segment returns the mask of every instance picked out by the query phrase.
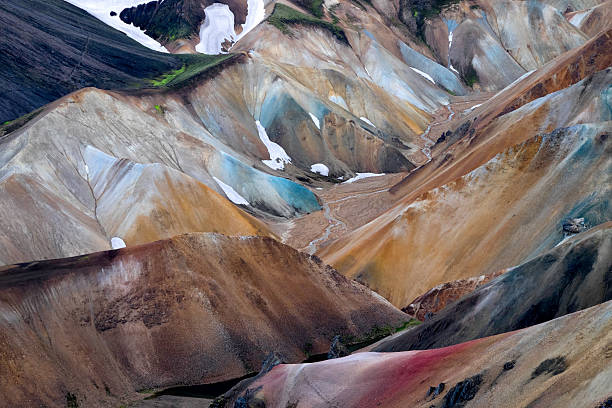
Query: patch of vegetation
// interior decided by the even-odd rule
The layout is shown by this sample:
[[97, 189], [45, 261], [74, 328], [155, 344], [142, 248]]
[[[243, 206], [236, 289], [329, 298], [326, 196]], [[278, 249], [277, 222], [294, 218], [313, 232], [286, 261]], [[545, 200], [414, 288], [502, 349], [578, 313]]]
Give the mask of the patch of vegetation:
[[72, 392], [67, 392], [66, 395], [66, 407], [69, 408], [77, 408], [79, 407], [78, 400], [75, 394], [70, 393]]
[[162, 114], [164, 114], [165, 110], [163, 107], [164, 106], [159, 105], [155, 104], [157, 105], [154, 105], [155, 110], [159, 113]]
[[[155, 79], [149, 80], [144, 84], [158, 88], [172, 88], [184, 85], [192, 79], [201, 75], [207, 72], [209, 73], [218, 72], [213, 68], [218, 68], [224, 62], [236, 57], [240, 54], [229, 54], [211, 55], [199, 54], [197, 55], [177, 55], [183, 62], [182, 67], [163, 74]], [[156, 105], [156, 110], [159, 110]], [[163, 112], [163, 107], [159, 107], [161, 108]]]
[[181, 0], [167, 0], [162, 2], [160, 1], [156, 4], [152, 2], [147, 2], [121, 11], [120, 16], [121, 20], [129, 24], [133, 24], [145, 30], [145, 34], [163, 43], [182, 38], [187, 38], [198, 30], [201, 13], [188, 13], [182, 12], [182, 6], [178, 4]]
[[329, 8], [328, 10], [332, 19], [332, 23], [334, 24], [338, 24], [339, 23], [339, 19], [335, 13], [335, 11], [338, 7], [341, 4], [337, 3]]
[[322, 28], [329, 31], [340, 41], [349, 44], [346, 35], [342, 29], [335, 24], [302, 13], [290, 7], [280, 3], [276, 3], [272, 13], [267, 19], [267, 22], [271, 24], [283, 33], [287, 35], [291, 35], [288, 25], [308, 25]]
[[470, 64], [467, 69], [467, 71], [464, 76], [464, 80], [467, 85], [471, 87], [476, 83], [479, 82], [479, 78], [477, 73], [475, 69]]
[[437, 16], [448, 5], [459, 2], [459, 0], [400, 0], [400, 8], [399, 15], [400, 19], [408, 28], [412, 33], [424, 40], [424, 28], [426, 19], [427, 19]]
[[398, 326], [392, 326], [388, 325], [380, 327], [376, 326], [370, 330], [371, 331], [362, 337], [350, 336], [346, 336], [341, 339], [342, 343], [347, 347], [350, 352], [353, 352], [376, 342], [395, 333], [400, 332], [421, 324], [422, 322], [416, 319], [411, 319]]
[[41, 111], [42, 113], [42, 108], [39, 108], [16, 119], [4, 122], [0, 127], [0, 137], [13, 132], [17, 130], [26, 124], [37, 116]]
[[311, 4], [311, 10], [312, 14], [319, 18], [323, 18], [323, 0], [313, 0]]
[[155, 393], [155, 390], [151, 388], [146, 388], [148, 389], [144, 389], [137, 391], [137, 392], [141, 394], [151, 394]]
[[308, 342], [304, 344], [303, 349], [304, 352], [307, 357], [310, 357], [314, 348], [312, 343]]
[[210, 404], [209, 408], [225, 408], [227, 404], [228, 400], [224, 395], [222, 395], [212, 400], [214, 401]]
[[175, 79], [176, 79], [176, 77], [185, 72], [186, 67], [184, 64], [182, 67], [178, 69], [162, 75], [159, 79], [156, 79], [152, 80], [152, 84], [157, 87], [165, 86], [166, 85], [171, 81]]

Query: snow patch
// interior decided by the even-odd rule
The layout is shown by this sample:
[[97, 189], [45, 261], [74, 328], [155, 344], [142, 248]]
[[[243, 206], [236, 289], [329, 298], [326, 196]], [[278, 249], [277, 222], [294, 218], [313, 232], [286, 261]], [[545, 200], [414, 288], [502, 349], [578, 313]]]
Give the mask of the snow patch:
[[413, 67], [410, 67], [411, 69], [419, 74], [434, 84], [435, 84], [435, 82], [433, 78], [428, 74]]
[[349, 110], [348, 106], [342, 96], [338, 95], [330, 95], [328, 98], [330, 101], [342, 107], [346, 110], [348, 111]]
[[329, 174], [329, 170], [327, 166], [321, 163], [318, 163], [311, 165], [311, 172], [320, 174], [324, 176], [328, 176]]
[[461, 74], [456, 70], [452, 64], [449, 64], [449, 69], [459, 75]]
[[471, 112], [475, 109], [481, 106], [483, 104], [479, 104], [475, 105], [467, 109], [462, 112], [463, 114], [467, 114]]
[[205, 8], [205, 19], [200, 28], [200, 43], [196, 45], [196, 51], [205, 54], [218, 54], [222, 53], [222, 43], [227, 40], [231, 41], [235, 41], [236, 35], [234, 29], [234, 15], [226, 4], [214, 3]]
[[229, 200], [235, 204], [242, 205], [249, 205], [249, 202], [232, 188], [232, 187], [224, 183], [216, 177], [212, 177], [215, 181], [221, 188], [224, 192]]
[[379, 173], [381, 174], [373, 173], [356, 173], [356, 176], [345, 181], [341, 184], [349, 184], [362, 179], [373, 177], [383, 176], [386, 174], [384, 173]]
[[111, 240], [111, 245], [112, 249], [118, 249], [125, 248], [126, 246], [125, 242], [119, 237], [113, 237]]
[[257, 128], [259, 137], [262, 142], [266, 147], [270, 156], [270, 160], [262, 160], [263, 163], [269, 167], [275, 170], [284, 170], [284, 163], [291, 163], [291, 159], [283, 148], [283, 147], [276, 143], [270, 140], [266, 132], [265, 128], [261, 125], [260, 121], [255, 121]]
[[374, 127], [376, 127], [368, 118], [364, 117], [360, 117], [361, 120], [370, 125]]
[[309, 112], [309, 114], [312, 120], [318, 129], [320, 129], [320, 124], [319, 120], [314, 114]]
[[[154, 39], [146, 35], [144, 31], [132, 24], [126, 24], [120, 19], [119, 15], [123, 9], [132, 7], [148, 2], [145, 0], [108, 0], [104, 1], [100, 0], [65, 0], [69, 3], [86, 11], [90, 14], [106, 24], [122, 32], [142, 45], [156, 51], [168, 53], [167, 49]], [[111, 11], [116, 12], [115, 16], [110, 15]]]
[[196, 46], [196, 51], [205, 54], [215, 54], [226, 53], [222, 49], [222, 44], [227, 40], [234, 43], [243, 37], [260, 23], [262, 22], [265, 16], [264, 0], [247, 0], [247, 14], [245, 22], [242, 26], [241, 34], [237, 35], [234, 28], [235, 22], [235, 17], [228, 5], [219, 3], [214, 3], [205, 8], [205, 19], [201, 26], [199, 36], [201, 41]]
[[236, 41], [243, 37], [265, 19], [265, 13], [264, 0], [247, 0], [247, 13], [246, 20], [244, 24], [242, 24], [243, 29]]
[[589, 9], [589, 10], [582, 11], [575, 14], [569, 19], [570, 24], [571, 24], [577, 28], [580, 28], [580, 26], [584, 19], [590, 15], [592, 13], [593, 9]]

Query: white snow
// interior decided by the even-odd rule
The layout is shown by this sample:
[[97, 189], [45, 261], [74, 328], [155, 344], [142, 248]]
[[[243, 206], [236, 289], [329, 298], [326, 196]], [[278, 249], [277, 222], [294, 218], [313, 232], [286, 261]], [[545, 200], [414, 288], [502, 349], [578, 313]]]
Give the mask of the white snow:
[[314, 123], [319, 130], [320, 128], [320, 124], [319, 120], [314, 114], [309, 112], [309, 114]]
[[590, 15], [593, 11], [593, 9], [587, 9], [589, 10], [582, 11], [575, 14], [569, 19], [570, 24], [578, 28], [580, 28], [580, 26], [583, 20]]
[[255, 27], [264, 20], [265, 16], [264, 0], [247, 0], [248, 9], [245, 23], [242, 25], [243, 29], [236, 41], [244, 36]]
[[419, 74], [434, 84], [435, 84], [435, 82], [433, 78], [428, 74], [413, 67], [410, 67], [411, 69]]
[[364, 117], [360, 117], [361, 120], [367, 123], [372, 126], [376, 127], [368, 118]]
[[[147, 0], [66, 0], [68, 2], [84, 10], [106, 24], [124, 33], [144, 46], [153, 50], [163, 52], [168, 52], [166, 48], [152, 38], [148, 36], [140, 29], [132, 24], [127, 24], [120, 20], [119, 15], [123, 9], [128, 8], [142, 4], [147, 3]], [[111, 11], [116, 12], [115, 16], [110, 15]]]
[[328, 99], [332, 102], [342, 107], [346, 110], [348, 111], [349, 110], [348, 106], [342, 96], [338, 95], [329, 95]]
[[321, 163], [318, 163], [311, 165], [311, 172], [320, 174], [324, 176], [328, 176], [329, 174], [329, 170], [327, 166]]
[[215, 181], [221, 188], [224, 192], [229, 200], [236, 204], [241, 205], [249, 205], [249, 202], [232, 188], [232, 187], [224, 183], [216, 177], [212, 177]]
[[196, 51], [205, 54], [221, 54], [221, 44], [226, 40], [235, 41], [236, 35], [234, 29], [234, 15], [226, 4], [215, 3], [205, 8], [205, 19], [200, 28], [200, 43], [196, 45]]
[[119, 237], [113, 237], [111, 240], [111, 245], [112, 249], [118, 249], [125, 248], [126, 246], [125, 242]]
[[381, 174], [373, 173], [356, 173], [356, 176], [345, 181], [342, 184], [352, 183], [359, 180], [372, 177], [383, 176], [386, 174], [384, 173], [379, 173]]
[[448, 51], [448, 61], [449, 69], [459, 75], [459, 73], [453, 66], [451, 62], [450, 56], [450, 52], [452, 44], [453, 38], [453, 32], [451, 31], [450, 30], [448, 38], [449, 42]]
[[283, 147], [276, 143], [270, 140], [266, 132], [265, 128], [261, 125], [260, 121], [256, 121], [256, 124], [260, 140], [264, 143], [268, 151], [271, 160], [262, 160], [263, 163], [269, 167], [275, 170], [284, 170], [284, 163], [290, 163], [291, 159], [283, 148]]
[[471, 112], [475, 109], [481, 106], [483, 104], [477, 104], [463, 111], [463, 114], [467, 114]]
[[247, 14], [245, 22], [242, 26], [241, 34], [237, 35], [234, 28], [235, 18], [228, 5], [219, 3], [215, 3], [205, 8], [205, 19], [200, 28], [200, 42], [196, 46], [196, 51], [205, 54], [219, 54], [223, 52], [221, 48], [222, 43], [226, 40], [233, 42], [238, 41], [260, 23], [264, 19], [265, 15], [264, 0], [247, 0]]

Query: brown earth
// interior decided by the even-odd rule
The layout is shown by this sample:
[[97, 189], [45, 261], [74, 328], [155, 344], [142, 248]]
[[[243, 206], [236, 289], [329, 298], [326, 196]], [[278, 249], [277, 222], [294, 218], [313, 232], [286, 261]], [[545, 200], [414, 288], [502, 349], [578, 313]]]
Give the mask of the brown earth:
[[316, 258], [296, 251], [270, 238], [252, 237], [233, 238], [214, 234], [188, 234], [150, 244], [78, 257], [10, 266], [0, 270], [0, 393], [8, 406], [64, 406], [67, 393], [75, 394], [82, 406], [106, 406], [137, 398], [136, 390], [176, 385], [219, 382], [257, 371], [268, 353], [275, 351], [296, 362], [312, 354], [325, 352], [335, 334], [362, 336], [375, 326], [397, 325], [408, 319], [406, 315], [366, 288], [345, 278]]

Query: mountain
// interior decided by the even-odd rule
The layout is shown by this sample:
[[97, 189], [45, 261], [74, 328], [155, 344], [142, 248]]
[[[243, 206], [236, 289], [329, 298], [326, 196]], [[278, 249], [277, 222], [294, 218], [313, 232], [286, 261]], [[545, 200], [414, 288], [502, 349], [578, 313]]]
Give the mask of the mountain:
[[[476, 135], [468, 144], [469, 153], [455, 158], [445, 171], [436, 172], [423, 193], [413, 190], [396, 206], [381, 216], [321, 251], [322, 258], [348, 276], [357, 278], [401, 307], [430, 288], [449, 280], [476, 276], [521, 263], [546, 249], [554, 247], [563, 237], [562, 224], [566, 218], [586, 217], [593, 226], [609, 220], [610, 166], [608, 135], [612, 111], [608, 107], [607, 95], [611, 78], [608, 68], [568, 88], [538, 99], [494, 120], [486, 129], [487, 138], [479, 141]], [[440, 177], [450, 178], [459, 166], [471, 166], [483, 156], [490, 159], [466, 174], [432, 189], [432, 183], [439, 183]], [[523, 135], [533, 135], [529, 140], [521, 141]], [[550, 128], [557, 129], [551, 133], [545, 133]], [[579, 118], [578, 123], [572, 123], [573, 118]]]
[[399, 326], [408, 317], [370, 290], [342, 276], [316, 258], [296, 251], [270, 238], [254, 237], [228, 237], [217, 234], [187, 234], [149, 244], [77, 257], [9, 266], [0, 270], [0, 341], [2, 352], [0, 371], [4, 380], [0, 382], [4, 403], [17, 407], [27, 401], [29, 405], [55, 405], [69, 393], [77, 396], [83, 406], [107, 406], [138, 398], [137, 390], [180, 384], [214, 383], [242, 376], [257, 370], [268, 353], [273, 350], [296, 362], [328, 349], [330, 340], [335, 335], [366, 336], [371, 329], [388, 325]]
[[82, 10], [61, 0], [25, 0], [20, 2], [4, 1], [0, 5], [0, 48], [2, 52], [0, 58], [0, 101], [0, 123], [15, 119], [77, 89], [89, 86], [104, 88], [125, 88], [146, 78], [154, 78], [165, 72], [182, 67], [182, 61], [175, 56], [154, 52], [145, 48]]
[[609, 367], [610, 237], [612, 182], [612, 28], [609, 17], [612, 0], [220, 0], [29, 0], [0, 2], [0, 112], [0, 391], [7, 406], [92, 407], [370, 407], [609, 407], [612, 396]]
[[576, 407], [605, 407], [610, 396], [609, 379], [612, 374], [609, 362], [612, 353], [610, 340], [612, 303], [608, 302], [600, 305], [525, 329], [444, 348], [396, 353], [358, 353], [344, 358], [309, 364], [278, 365], [237, 395], [251, 407], [259, 406], [272, 407], [297, 406], [322, 407], [334, 406], [437, 407], [501, 407], [510, 406], [549, 407], [553, 406]]

